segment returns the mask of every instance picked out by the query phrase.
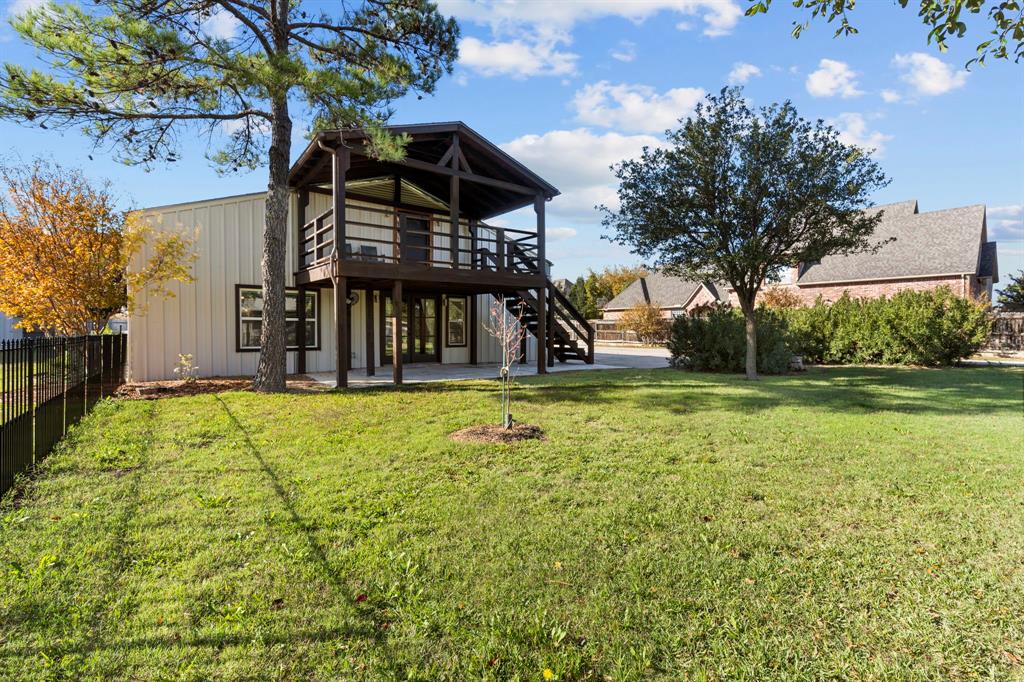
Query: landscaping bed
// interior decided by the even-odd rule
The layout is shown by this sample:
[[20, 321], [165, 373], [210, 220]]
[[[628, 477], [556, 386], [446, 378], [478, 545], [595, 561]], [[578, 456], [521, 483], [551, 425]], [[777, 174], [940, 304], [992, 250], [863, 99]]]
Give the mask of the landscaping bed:
[[420, 679], [931, 679], [1012, 678], [1024, 675], [1024, 458], [1023, 371], [1011, 368], [910, 369], [842, 366], [747, 382], [738, 377], [662, 369], [573, 372], [521, 379], [512, 399], [516, 418], [543, 428], [545, 439], [505, 444], [452, 442], [450, 434], [470, 426], [497, 422], [500, 414], [494, 382], [472, 381], [314, 394], [261, 395], [240, 390], [155, 401], [104, 401], [42, 465], [38, 475], [0, 505], [0, 679]]

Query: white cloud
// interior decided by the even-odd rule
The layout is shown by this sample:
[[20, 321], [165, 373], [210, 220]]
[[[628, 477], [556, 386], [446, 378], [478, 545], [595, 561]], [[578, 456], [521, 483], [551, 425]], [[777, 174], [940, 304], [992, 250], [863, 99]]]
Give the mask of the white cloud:
[[548, 76], [569, 75], [575, 73], [578, 54], [558, 50], [555, 42], [537, 42], [531, 43], [520, 40], [485, 42], [473, 37], [467, 37], [460, 41], [459, 48], [459, 63], [485, 76], [506, 75], [518, 78], [541, 75]]
[[507, 32], [526, 25], [532, 26], [536, 35], [549, 38], [554, 32], [568, 33], [576, 23], [610, 17], [623, 18], [639, 24], [662, 11], [690, 17], [698, 17], [705, 22], [704, 34], [711, 36], [725, 35], [733, 29], [744, 12], [736, 0], [638, 0], [620, 1], [598, 0], [537, 0], [519, 3], [506, 0], [439, 0], [438, 5], [442, 12], [462, 20], [490, 26], [497, 32]]
[[635, 43], [627, 40], [621, 40], [617, 47], [612, 49], [609, 54], [612, 58], [622, 62], [631, 62], [635, 60], [636, 56]]
[[861, 113], [840, 113], [836, 118], [827, 121], [840, 132], [839, 137], [842, 142], [860, 147], [869, 150], [874, 150], [874, 155], [879, 158], [883, 155], [886, 142], [892, 139], [892, 136], [876, 131], [869, 130], [868, 122]]
[[7, 16], [12, 18], [23, 14], [29, 10], [38, 8], [43, 6], [46, 4], [46, 0], [14, 0], [9, 5], [7, 9]]
[[705, 93], [701, 88], [674, 88], [660, 94], [651, 86], [632, 84], [613, 84], [607, 81], [586, 85], [576, 93], [572, 103], [578, 120], [584, 123], [630, 131], [649, 132], [661, 132], [676, 125], [679, 119], [690, 115], [699, 101], [704, 97]]
[[577, 236], [577, 229], [570, 227], [547, 227], [545, 231], [546, 239], [550, 242], [556, 242], [565, 240]]
[[902, 97], [899, 93], [893, 90], [889, 89], [883, 89], [880, 94], [883, 100], [887, 103], [895, 103], [901, 101]]
[[909, 54], [897, 54], [893, 60], [893, 65], [902, 71], [901, 80], [909, 84], [917, 94], [928, 96], [941, 95], [961, 87], [965, 84], [969, 73], [964, 70], [956, 71], [942, 60], [927, 54], [918, 52]]
[[230, 135], [245, 129], [248, 120], [255, 134], [260, 135], [270, 135], [271, 131], [270, 122], [261, 117], [252, 117], [249, 119], [240, 119], [226, 120], [221, 123], [222, 130], [225, 134]]
[[988, 222], [992, 230], [991, 238], [1006, 238], [1019, 239], [1024, 237], [1024, 205], [1020, 204], [1000, 206], [988, 208], [987, 212]]
[[736, 62], [729, 73], [727, 79], [730, 84], [743, 84], [749, 81], [750, 78], [760, 76], [762, 73], [760, 68], [755, 65], [741, 62]]
[[857, 74], [844, 62], [828, 59], [821, 59], [817, 70], [808, 75], [805, 85], [808, 92], [815, 97], [830, 97], [838, 95], [845, 99], [863, 94], [857, 87], [856, 78]]
[[561, 190], [562, 194], [549, 204], [549, 212], [559, 220], [593, 224], [600, 216], [593, 206], [603, 204], [615, 208], [617, 204], [616, 181], [610, 168], [613, 164], [639, 156], [643, 146], [656, 147], [665, 144], [660, 138], [649, 135], [625, 135], [615, 132], [597, 133], [585, 128], [570, 130], [554, 130], [541, 135], [525, 135], [502, 144], [501, 148]]
[[235, 16], [225, 10], [217, 9], [210, 13], [210, 15], [201, 22], [200, 27], [201, 31], [211, 38], [229, 40], [235, 36], [241, 24]]

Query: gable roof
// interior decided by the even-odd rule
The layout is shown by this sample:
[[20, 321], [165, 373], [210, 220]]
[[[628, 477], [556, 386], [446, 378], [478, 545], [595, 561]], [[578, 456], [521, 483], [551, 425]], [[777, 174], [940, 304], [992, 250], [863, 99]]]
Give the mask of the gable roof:
[[[444, 166], [450, 158], [453, 136], [458, 135], [460, 155], [473, 172], [459, 171], [466, 181], [460, 193], [460, 213], [471, 218], [486, 219], [533, 203], [537, 194], [549, 199], [560, 194], [555, 187], [461, 121], [386, 126], [386, 130], [395, 135], [405, 135], [409, 138], [404, 161], [395, 163], [370, 158], [363, 148], [369, 138], [368, 131], [358, 128], [317, 132], [289, 171], [289, 185], [294, 188], [331, 183], [330, 151], [323, 147], [335, 147], [342, 144], [353, 148], [346, 180], [360, 180], [395, 175], [411, 183], [427, 194], [447, 204], [449, 200], [450, 183], [449, 176], [432, 171], [433, 166]], [[504, 182], [504, 186], [472, 182], [473, 174]]]
[[804, 266], [798, 281], [799, 285], [945, 275], [974, 274], [978, 272], [985, 235], [985, 205], [980, 205], [918, 213], [916, 200], [870, 208], [883, 212], [883, 217], [871, 239], [875, 242], [893, 239], [874, 253], [869, 252], [847, 255], [827, 256], [817, 263]]
[[718, 290], [712, 285], [655, 272], [645, 277], [639, 278], [603, 306], [602, 310], [624, 310], [643, 303], [650, 303], [660, 308], [682, 308], [687, 304], [701, 286], [708, 286], [709, 291], [718, 298], [723, 298]]

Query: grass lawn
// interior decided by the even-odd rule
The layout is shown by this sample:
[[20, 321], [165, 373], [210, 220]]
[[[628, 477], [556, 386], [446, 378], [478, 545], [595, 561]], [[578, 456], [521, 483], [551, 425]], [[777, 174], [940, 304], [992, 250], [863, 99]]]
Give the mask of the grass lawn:
[[549, 440], [505, 446], [453, 443], [446, 434], [464, 426], [498, 419], [497, 385], [482, 381], [314, 395], [231, 393], [147, 402], [105, 402], [81, 424], [28, 488], [0, 509], [0, 679], [232, 680], [435, 679], [1024, 679], [1024, 371], [1001, 368], [933, 370], [841, 368], [748, 383], [737, 377], [654, 370], [589, 371], [524, 379], [512, 405], [517, 419], [543, 425]]

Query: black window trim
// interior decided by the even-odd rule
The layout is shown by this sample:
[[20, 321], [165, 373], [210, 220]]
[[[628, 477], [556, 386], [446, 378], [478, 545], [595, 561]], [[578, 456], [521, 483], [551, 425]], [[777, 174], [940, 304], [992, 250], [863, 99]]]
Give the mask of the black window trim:
[[[240, 342], [241, 332], [241, 313], [240, 294], [242, 290], [258, 290], [262, 292], [262, 285], [242, 284], [235, 284], [234, 288], [235, 308], [234, 324], [235, 328], [235, 352], [242, 353], [256, 353], [261, 352], [262, 348], [248, 347], [242, 347]], [[307, 339], [306, 351], [313, 351], [321, 350], [322, 324], [321, 296], [319, 288], [307, 288], [305, 292], [314, 294], [315, 298], [316, 332], [315, 344], [311, 345]], [[299, 289], [295, 287], [286, 287], [286, 293], [298, 293]], [[287, 346], [287, 352], [298, 352], [298, 346]]]

